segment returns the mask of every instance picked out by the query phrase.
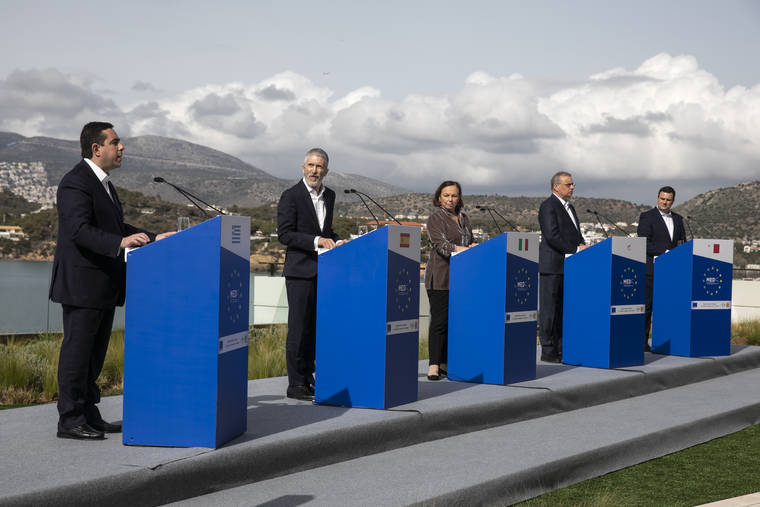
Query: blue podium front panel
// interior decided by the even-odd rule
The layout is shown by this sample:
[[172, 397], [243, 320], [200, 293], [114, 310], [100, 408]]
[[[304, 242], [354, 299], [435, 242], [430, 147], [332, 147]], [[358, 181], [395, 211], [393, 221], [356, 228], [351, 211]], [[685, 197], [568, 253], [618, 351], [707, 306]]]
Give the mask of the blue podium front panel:
[[386, 226], [319, 255], [317, 290], [317, 319], [315, 401], [322, 404], [376, 408], [385, 408], [417, 400], [417, 365], [418, 357], [420, 229], [416, 227], [400, 226]]
[[653, 307], [652, 347], [654, 352], [692, 357], [726, 355], [730, 354], [730, 332], [733, 255], [733, 240], [695, 239], [655, 259]]
[[127, 267], [127, 299], [125, 311], [125, 351], [123, 443], [139, 445], [217, 447], [246, 430], [247, 368], [250, 221], [249, 217], [218, 217], [129, 253]]
[[569, 257], [565, 263], [563, 323], [563, 362], [567, 364], [606, 368], [616, 368], [644, 364], [643, 346], [645, 283], [645, 238], [612, 237]]
[[538, 264], [538, 235], [534, 233], [511, 233], [504, 233], [451, 258], [450, 267], [448, 354], [448, 377], [452, 380], [497, 384], [505, 384], [535, 379]]

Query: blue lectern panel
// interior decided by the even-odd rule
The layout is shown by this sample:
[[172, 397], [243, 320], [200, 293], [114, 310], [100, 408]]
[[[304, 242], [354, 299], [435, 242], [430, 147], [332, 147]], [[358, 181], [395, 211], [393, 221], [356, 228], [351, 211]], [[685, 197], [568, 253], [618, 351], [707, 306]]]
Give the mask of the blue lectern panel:
[[452, 380], [499, 384], [504, 384], [505, 332], [505, 302], [507, 233], [504, 233], [451, 258], [450, 267], [449, 321], [448, 336], [448, 377]]
[[381, 228], [323, 254], [319, 258], [317, 301], [318, 306], [317, 325], [315, 399], [317, 403], [345, 406], [385, 407], [386, 339], [386, 296], [388, 276], [388, 236], [386, 228]]
[[694, 239], [656, 259], [653, 310], [653, 352], [687, 356], [729, 355], [730, 351], [730, 328], [733, 242], [729, 240]]
[[629, 366], [640, 365], [644, 363], [643, 339], [644, 333], [644, 311], [646, 283], [645, 278], [645, 264], [625, 257], [613, 255], [612, 260], [610, 334], [610, 366], [616, 368]]
[[218, 223], [208, 221], [130, 254], [127, 269], [128, 302], [125, 311], [125, 332], [124, 432], [123, 439], [125, 444], [216, 447], [216, 383], [202, 380], [217, 377], [217, 363], [207, 359], [217, 357], [217, 314], [219, 302], [219, 280], [218, 276], [220, 231]]
[[730, 355], [731, 290], [732, 284], [732, 264], [694, 255], [693, 268], [694, 277], [692, 289], [693, 297], [691, 305], [692, 327], [691, 355], [696, 356]]
[[609, 367], [610, 305], [611, 270], [611, 247], [603, 242], [570, 257], [565, 260], [563, 323], [562, 333], [563, 341], [562, 360], [566, 364], [601, 367]]
[[[219, 351], [217, 381], [218, 418], [217, 423], [217, 442], [223, 443], [246, 431], [247, 417], [220, 417], [224, 414], [239, 413], [247, 414], [247, 382], [239, 382], [241, 374], [247, 380], [248, 360], [248, 310], [250, 279], [250, 266], [249, 261], [222, 247], [220, 251], [221, 261], [219, 281], [220, 285], [219, 312]], [[248, 235], [241, 241], [250, 241]]]
[[[536, 373], [536, 350], [538, 275], [538, 263], [508, 252], [507, 257], [505, 334], [507, 338], [504, 353], [504, 383], [516, 382], [535, 379]], [[537, 240], [531, 248], [538, 248]]]
[[[389, 250], [388, 259], [386, 345], [386, 372], [387, 386], [384, 406], [391, 407], [417, 400], [417, 369], [418, 358], [420, 275], [420, 263]], [[406, 249], [412, 246], [407, 243]]]
[[691, 241], [656, 258], [654, 265], [654, 278], [652, 316], [652, 351], [659, 354], [669, 354], [685, 356], [690, 356], [691, 301], [692, 283], [692, 243]]

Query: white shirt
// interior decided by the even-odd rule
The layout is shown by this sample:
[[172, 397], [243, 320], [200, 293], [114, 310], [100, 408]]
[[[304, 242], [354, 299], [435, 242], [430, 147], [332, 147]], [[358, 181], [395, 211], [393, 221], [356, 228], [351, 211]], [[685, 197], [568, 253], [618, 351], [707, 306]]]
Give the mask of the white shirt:
[[667, 229], [669, 233], [672, 242], [673, 239], [674, 231], [674, 223], [672, 213], [666, 213], [662, 212], [658, 207], [658, 209], [665, 223]]
[[109, 197], [113, 202], [113, 197], [111, 194], [108, 184], [110, 180], [110, 176], [98, 166], [91, 160], [85, 157], [84, 160], [91, 168], [98, 179], [100, 181]]
[[[321, 184], [320, 190], [318, 191], [309, 186], [306, 179], [304, 177], [302, 180], [310, 195], [318, 220], [320, 230], [324, 229], [324, 224], [326, 216], [326, 208], [324, 194], [325, 186]], [[316, 236], [314, 240], [314, 249], [318, 251], [318, 241], [321, 236]]]
[[575, 228], [579, 230], [578, 225], [573, 214], [570, 209], [569, 202], [566, 201], [561, 198], [555, 193], [553, 195], [561, 202], [571, 220], [575, 227]]

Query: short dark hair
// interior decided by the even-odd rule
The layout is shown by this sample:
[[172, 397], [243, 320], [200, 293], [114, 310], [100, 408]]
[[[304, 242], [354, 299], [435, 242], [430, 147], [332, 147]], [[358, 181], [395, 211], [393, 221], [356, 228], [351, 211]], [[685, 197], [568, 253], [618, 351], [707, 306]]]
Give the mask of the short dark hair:
[[668, 193], [673, 194], [673, 199], [675, 199], [676, 192], [674, 188], [670, 186], [664, 186], [659, 189], [657, 196], [658, 194], [658, 198], [660, 193]]
[[107, 136], [104, 132], [105, 130], [113, 128], [113, 124], [106, 122], [90, 122], [85, 125], [82, 130], [80, 135], [81, 157], [90, 159], [93, 155], [92, 148], [92, 144], [97, 144], [102, 146], [105, 142]]
[[329, 159], [328, 155], [326, 151], [320, 148], [311, 148], [306, 154], [304, 159], [304, 163], [309, 156], [315, 155], [321, 157], [325, 163], [325, 167], [329, 167]]
[[437, 188], [434, 194], [433, 201], [434, 206], [441, 207], [440, 198], [443, 188], [450, 186], [456, 186], [458, 190], [459, 194], [459, 200], [455, 208], [455, 213], [458, 214], [462, 208], [464, 203], [463, 202], [461, 186], [458, 182], [450, 180], [446, 180], [441, 183]]

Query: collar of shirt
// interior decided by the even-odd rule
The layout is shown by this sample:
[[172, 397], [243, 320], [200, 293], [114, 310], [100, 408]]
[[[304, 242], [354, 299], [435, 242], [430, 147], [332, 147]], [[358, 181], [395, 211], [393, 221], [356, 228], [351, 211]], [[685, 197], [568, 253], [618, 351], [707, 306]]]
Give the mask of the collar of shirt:
[[103, 185], [107, 187], [107, 184], [110, 180], [110, 176], [98, 166], [91, 160], [85, 157], [84, 160], [91, 168], [98, 179]]
[[325, 188], [324, 184], [322, 184], [319, 191], [316, 190], [311, 187], [307, 182], [306, 178], [302, 178], [302, 181], [313, 198], [320, 198], [323, 196]]
[[569, 203], [569, 202], [564, 200], [555, 193], [552, 194], [561, 202], [561, 203], [567, 210]]
[[666, 213], [661, 210], [658, 208], [657, 208], [660, 213], [662, 217], [671, 218], [672, 218], [672, 212], [670, 212]]

